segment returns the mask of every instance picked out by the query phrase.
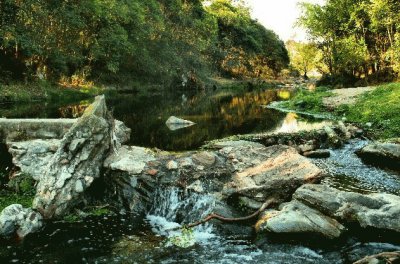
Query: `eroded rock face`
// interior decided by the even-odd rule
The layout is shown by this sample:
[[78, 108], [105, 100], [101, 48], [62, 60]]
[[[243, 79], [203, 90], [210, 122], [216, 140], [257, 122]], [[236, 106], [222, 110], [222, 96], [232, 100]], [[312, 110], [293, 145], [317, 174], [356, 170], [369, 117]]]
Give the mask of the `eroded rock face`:
[[32, 176], [37, 182], [46, 170], [46, 167], [49, 163], [54, 154], [60, 146], [60, 140], [55, 139], [47, 140], [38, 139], [34, 140], [19, 142], [12, 142], [8, 143], [8, 149], [9, 153], [13, 156], [13, 164], [21, 169], [22, 172]]
[[256, 225], [257, 232], [287, 233], [309, 233], [318, 234], [328, 238], [338, 238], [346, 228], [334, 219], [325, 215], [320, 212], [294, 200], [288, 203], [282, 204], [279, 211], [277, 210], [270, 210], [265, 212]]
[[227, 183], [224, 187], [224, 193], [229, 196], [234, 195], [242, 196], [250, 198], [259, 202], [263, 202], [267, 199], [273, 197], [279, 200], [287, 200], [297, 188], [306, 183], [310, 183], [318, 181], [322, 176], [321, 170], [297, 152], [295, 148], [279, 145], [268, 147], [252, 145], [254, 146], [243, 146], [234, 150], [232, 154], [226, 147], [220, 151], [230, 152], [229, 155], [236, 159], [238, 164], [246, 162], [246, 166], [236, 166], [237, 170], [232, 179], [232, 181]]
[[158, 173], [158, 169], [149, 169], [148, 163], [156, 159], [156, 153], [147, 148], [128, 146], [122, 146], [117, 152], [110, 155], [104, 162], [104, 167], [109, 170], [107, 174], [108, 190], [108, 194], [111, 200], [116, 203], [125, 207], [132, 212], [137, 213], [141, 213], [146, 209], [147, 203], [152, 199], [151, 195], [155, 189], [156, 177], [155, 177]]
[[20, 238], [24, 237], [30, 233], [36, 232], [40, 230], [43, 224], [42, 221], [42, 216], [38, 213], [29, 208], [23, 208], [23, 206], [19, 204], [14, 204], [7, 207], [1, 212], [0, 217], [0, 236], [5, 236], [5, 237], [13, 235], [15, 232]]
[[376, 193], [367, 195], [351, 192], [342, 191], [323, 185], [308, 184], [301, 187], [294, 193], [293, 198], [343, 223], [348, 223], [355, 222], [359, 223], [361, 227], [370, 227], [400, 232], [400, 196], [383, 193]]
[[83, 115], [71, 128], [64, 136], [60, 143], [60, 146], [49, 162], [47, 166], [44, 174], [40, 177], [35, 198], [33, 204], [33, 208], [37, 209], [46, 218], [59, 217], [65, 214], [70, 208], [79, 203], [83, 193], [100, 174], [100, 170], [107, 152], [109, 150], [111, 141], [111, 123], [108, 117], [104, 96], [98, 96], [92, 105], [87, 108]]
[[394, 139], [387, 142], [378, 142], [372, 143], [364, 147], [364, 148], [357, 152], [357, 155], [367, 162], [375, 164], [382, 166], [394, 168], [400, 168], [400, 139]]

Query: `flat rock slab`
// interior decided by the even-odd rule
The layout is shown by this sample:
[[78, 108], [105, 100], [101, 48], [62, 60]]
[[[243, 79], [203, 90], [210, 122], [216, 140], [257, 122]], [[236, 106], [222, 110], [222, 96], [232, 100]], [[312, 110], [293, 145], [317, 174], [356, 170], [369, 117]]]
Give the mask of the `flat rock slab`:
[[155, 160], [155, 154], [150, 150], [146, 148], [141, 147], [129, 146], [123, 146], [117, 151], [119, 152], [114, 153], [108, 157], [104, 162], [104, 167], [116, 171], [123, 171], [128, 173], [131, 175], [136, 175], [142, 173], [147, 163], [147, 162]]
[[[260, 202], [264, 202], [267, 198], [274, 197], [278, 199], [288, 199], [297, 188], [306, 183], [311, 183], [320, 180], [323, 175], [321, 170], [307, 159], [299, 154], [294, 148], [286, 146], [278, 145], [269, 147], [249, 145], [251, 146], [243, 146], [239, 148], [235, 148], [234, 153], [229, 154], [238, 160], [250, 162], [251, 166], [237, 166], [238, 171], [234, 175], [231, 182], [227, 183], [224, 188], [225, 194], [245, 196], [252, 198]], [[227, 151], [229, 147], [226, 147], [220, 151]]]
[[338, 238], [346, 228], [334, 219], [325, 215], [320, 212], [305, 205], [297, 201], [291, 201], [291, 202], [280, 205], [280, 210], [270, 210], [265, 212], [256, 225], [256, 230], [259, 232], [286, 233], [308, 233], [317, 234], [329, 238]]
[[0, 118], [0, 139], [4, 142], [13, 142], [17, 141], [35, 139], [61, 139], [77, 120], [78, 119], [12, 119]]
[[323, 185], [313, 184], [306, 184], [296, 190], [293, 196], [294, 199], [331, 217], [336, 219], [342, 223], [350, 223], [357, 222], [362, 227], [371, 227], [379, 229], [390, 230], [400, 232], [400, 197], [395, 195], [383, 193], [376, 193], [367, 195], [351, 192], [341, 191], [337, 189]]

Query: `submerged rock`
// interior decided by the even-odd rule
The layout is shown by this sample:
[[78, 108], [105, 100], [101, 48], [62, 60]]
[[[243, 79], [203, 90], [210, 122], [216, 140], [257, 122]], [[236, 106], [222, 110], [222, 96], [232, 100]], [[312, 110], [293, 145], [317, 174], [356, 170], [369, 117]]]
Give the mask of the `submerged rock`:
[[370, 227], [400, 232], [400, 196], [383, 193], [375, 193], [366, 195], [352, 192], [341, 191], [337, 189], [323, 185], [311, 184], [307, 184], [297, 189], [293, 196], [294, 199], [303, 203], [343, 223], [348, 223], [357, 222], [362, 228]]
[[400, 139], [395, 139], [390, 141], [384, 142], [378, 142], [372, 143], [357, 151], [357, 155], [367, 162], [375, 164], [386, 167], [395, 168], [400, 168]]
[[82, 194], [100, 174], [100, 170], [106, 155], [110, 147], [112, 126], [108, 115], [104, 96], [98, 96], [93, 104], [86, 109], [83, 115], [71, 128], [64, 136], [56, 153], [54, 154], [46, 168], [44, 173], [40, 178], [37, 187], [37, 192], [33, 202], [33, 208], [38, 210], [45, 218], [60, 217], [69, 211], [72, 207], [81, 202]]
[[328, 238], [338, 238], [346, 228], [334, 219], [325, 215], [320, 212], [294, 200], [288, 203], [282, 204], [279, 211], [273, 210], [266, 211], [256, 225], [256, 230], [259, 232], [286, 233], [309, 233], [318, 234]]
[[7, 207], [1, 212], [0, 217], [0, 236], [5, 236], [5, 237], [13, 235], [15, 232], [20, 238], [24, 237], [30, 233], [36, 232], [40, 230], [43, 224], [42, 221], [42, 216], [38, 213], [29, 208], [23, 208], [23, 206], [19, 204], [14, 204]]

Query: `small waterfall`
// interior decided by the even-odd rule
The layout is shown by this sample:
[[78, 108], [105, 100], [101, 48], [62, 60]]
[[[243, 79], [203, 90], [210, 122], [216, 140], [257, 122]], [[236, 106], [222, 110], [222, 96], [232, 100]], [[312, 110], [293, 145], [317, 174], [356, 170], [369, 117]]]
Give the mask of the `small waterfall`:
[[[212, 196], [193, 192], [189, 192], [176, 188], [161, 188], [156, 191], [152, 207], [146, 217], [147, 221], [151, 225], [153, 233], [160, 235], [170, 237], [178, 236], [182, 234], [179, 228], [187, 224], [198, 221], [204, 218], [213, 211], [215, 204], [215, 200]], [[198, 226], [193, 229], [193, 236], [196, 242], [201, 243], [207, 243], [210, 238], [214, 238], [216, 236], [213, 232], [213, 227], [211, 223], [207, 223], [202, 225]]]

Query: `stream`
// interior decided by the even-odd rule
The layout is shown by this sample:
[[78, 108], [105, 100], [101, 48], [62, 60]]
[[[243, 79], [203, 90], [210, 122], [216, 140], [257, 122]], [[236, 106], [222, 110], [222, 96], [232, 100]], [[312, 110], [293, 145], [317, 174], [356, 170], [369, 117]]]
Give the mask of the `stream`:
[[[365, 256], [385, 251], [400, 250], [400, 242], [399, 238], [384, 234], [376, 234], [365, 232], [350, 233], [336, 241], [324, 241], [286, 236], [257, 238], [249, 226], [232, 225], [226, 229], [213, 221], [194, 228], [190, 231], [177, 231], [173, 229], [198, 220], [209, 214], [218, 206], [218, 202], [210, 195], [183, 191], [176, 188], [165, 188], [157, 189], [152, 207], [144, 217], [125, 214], [124, 212], [114, 215], [91, 216], [75, 223], [61, 222], [48, 223], [40, 233], [30, 235], [22, 241], [0, 239], [0, 263], [227, 263], [322, 263], [351, 263]], [[129, 144], [175, 151], [196, 149], [207, 141], [232, 135], [261, 132], [286, 131], [295, 129], [309, 129], [324, 125], [325, 121], [304, 119], [293, 115], [259, 107], [281, 98], [282, 94], [274, 90], [258, 92], [249, 92], [239, 95], [226, 92], [212, 93], [176, 93], [168, 92], [142, 95], [132, 94], [119, 95], [108, 99], [107, 102], [115, 117], [132, 129], [132, 136]], [[323, 179], [325, 184], [341, 189], [366, 193], [375, 192], [386, 192], [400, 195], [400, 176], [398, 172], [376, 168], [364, 164], [353, 152], [369, 142], [361, 140], [353, 140], [341, 149], [331, 150], [331, 157], [327, 159], [317, 159], [313, 162], [332, 176]], [[10, 106], [0, 107], [0, 116], [10, 117], [44, 117], [48, 118], [65, 117], [78, 117], [90, 102], [86, 101], [68, 105], [32, 105], [30, 109], [27, 105], [13, 106], [14, 111], [10, 111]], [[176, 131], [169, 130], [165, 123], [166, 119], [173, 115], [193, 121], [196, 125]], [[0, 172], [9, 171], [11, 160], [4, 145], [0, 145]]]

